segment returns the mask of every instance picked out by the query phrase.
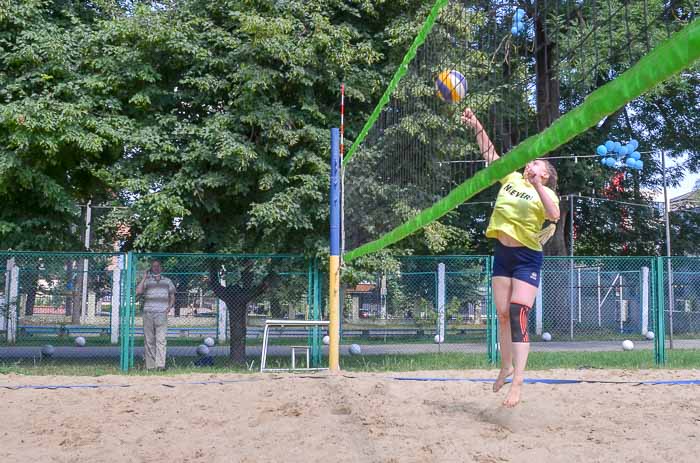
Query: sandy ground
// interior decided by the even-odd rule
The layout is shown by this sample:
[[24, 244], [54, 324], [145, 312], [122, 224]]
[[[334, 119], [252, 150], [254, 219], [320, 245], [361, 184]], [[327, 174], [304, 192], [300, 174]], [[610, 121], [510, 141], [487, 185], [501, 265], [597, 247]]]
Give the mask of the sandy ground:
[[[700, 386], [660, 386], [621, 384], [526, 385], [523, 403], [513, 411], [500, 407], [504, 393], [492, 394], [490, 384], [459, 382], [414, 382], [393, 380], [392, 376], [488, 378], [495, 372], [428, 372], [302, 376], [298, 375], [196, 375], [165, 377], [45, 377], [0, 375], [0, 461], [5, 462], [264, 462], [545, 462], [698, 462], [700, 453]], [[604, 380], [700, 379], [700, 371], [659, 371], [560, 370], [528, 373], [529, 378], [541, 377]], [[130, 385], [123, 388], [36, 390], [11, 390], [2, 386], [72, 384]], [[222, 384], [182, 384], [193, 381], [230, 381]]]

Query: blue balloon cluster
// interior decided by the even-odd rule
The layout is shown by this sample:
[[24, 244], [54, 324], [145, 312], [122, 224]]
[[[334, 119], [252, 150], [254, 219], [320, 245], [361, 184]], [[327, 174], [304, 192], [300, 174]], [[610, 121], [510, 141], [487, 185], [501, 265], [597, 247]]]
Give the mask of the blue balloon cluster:
[[619, 142], [615, 142], [611, 140], [606, 141], [604, 145], [599, 145], [596, 150], [597, 154], [601, 157], [600, 163], [607, 167], [615, 168], [619, 169], [625, 167], [637, 170], [642, 170], [644, 164], [641, 160], [641, 155], [637, 150], [639, 144], [637, 140], [632, 139], [625, 145]]
[[527, 32], [526, 15], [525, 10], [518, 8], [515, 12], [513, 18], [513, 25], [511, 29], [511, 34], [515, 36], [522, 35]]

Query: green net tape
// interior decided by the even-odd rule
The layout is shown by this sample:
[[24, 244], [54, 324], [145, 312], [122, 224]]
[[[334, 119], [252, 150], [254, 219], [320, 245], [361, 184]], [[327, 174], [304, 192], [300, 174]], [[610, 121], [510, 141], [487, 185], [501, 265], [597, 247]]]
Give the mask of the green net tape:
[[523, 141], [507, 154], [454, 189], [447, 196], [419, 214], [376, 240], [368, 243], [346, 253], [343, 259], [348, 262], [364, 255], [378, 251], [406, 237], [439, 218], [510, 173], [522, 168], [529, 162], [554, 150], [588, 129], [629, 102], [668, 78], [678, 73], [692, 64], [700, 55], [700, 19], [696, 19], [637, 62], [634, 66], [614, 80], [591, 93], [580, 106], [564, 115], [542, 132]]
[[447, 4], [449, 0], [437, 0], [433, 6], [429, 15], [411, 46], [405, 56], [376, 107], [362, 129], [359, 135], [343, 159], [344, 166], [353, 156], [358, 147], [360, 146], [379, 117], [383, 108], [389, 103], [392, 94], [408, 70], [408, 66], [415, 57], [418, 49], [425, 41], [426, 38], [432, 29], [441, 9]]

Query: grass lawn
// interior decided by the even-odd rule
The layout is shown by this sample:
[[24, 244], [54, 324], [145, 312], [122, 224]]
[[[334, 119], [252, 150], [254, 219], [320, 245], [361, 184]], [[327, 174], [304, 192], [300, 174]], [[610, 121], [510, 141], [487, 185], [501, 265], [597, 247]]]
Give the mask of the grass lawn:
[[[392, 372], [428, 370], [452, 370], [487, 369], [494, 368], [483, 354], [445, 353], [431, 353], [427, 354], [359, 356], [341, 357], [341, 368], [346, 371]], [[593, 368], [632, 369], [650, 369], [657, 368], [651, 351], [639, 350], [630, 352], [532, 352], [527, 365], [530, 370]], [[97, 376], [111, 374], [120, 374], [118, 361], [111, 359], [58, 359], [41, 361], [23, 360], [0, 363], [0, 374], [64, 375]], [[139, 359], [136, 360], [135, 368], [128, 374], [137, 375], [162, 375], [167, 376], [190, 373], [220, 373], [225, 372], [254, 373], [259, 371], [259, 357], [249, 358], [247, 367], [231, 366], [224, 357], [214, 357], [214, 367], [194, 367], [195, 357], [177, 357], [168, 359], [168, 371], [154, 373], [145, 371]], [[700, 350], [691, 350], [676, 349], [667, 351], [668, 360], [666, 368], [679, 369], [689, 369], [700, 368]], [[289, 366], [289, 357], [270, 357], [267, 364], [271, 368], [283, 368]]]

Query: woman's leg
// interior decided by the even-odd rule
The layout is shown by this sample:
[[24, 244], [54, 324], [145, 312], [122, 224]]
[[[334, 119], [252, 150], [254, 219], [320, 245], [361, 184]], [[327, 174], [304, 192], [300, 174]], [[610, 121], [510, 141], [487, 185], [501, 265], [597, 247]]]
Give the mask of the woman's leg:
[[493, 386], [493, 391], [498, 392], [503, 386], [507, 377], [513, 373], [513, 359], [509, 309], [511, 298], [511, 292], [512, 282], [511, 278], [499, 276], [492, 277], [493, 295], [499, 321], [499, 338], [501, 358], [501, 369], [497, 378]]
[[529, 337], [527, 331], [527, 320], [529, 312], [534, 303], [537, 292], [537, 287], [525, 282], [513, 278], [512, 283], [511, 297], [509, 303], [509, 314], [512, 320], [517, 316], [517, 320], [512, 321], [512, 329], [519, 330], [514, 337], [518, 340], [512, 343], [513, 361], [514, 368], [512, 384], [509, 392], [503, 404], [507, 407], [513, 407], [518, 404], [520, 400], [521, 390], [524, 379], [524, 373], [527, 362], [529, 351]]

